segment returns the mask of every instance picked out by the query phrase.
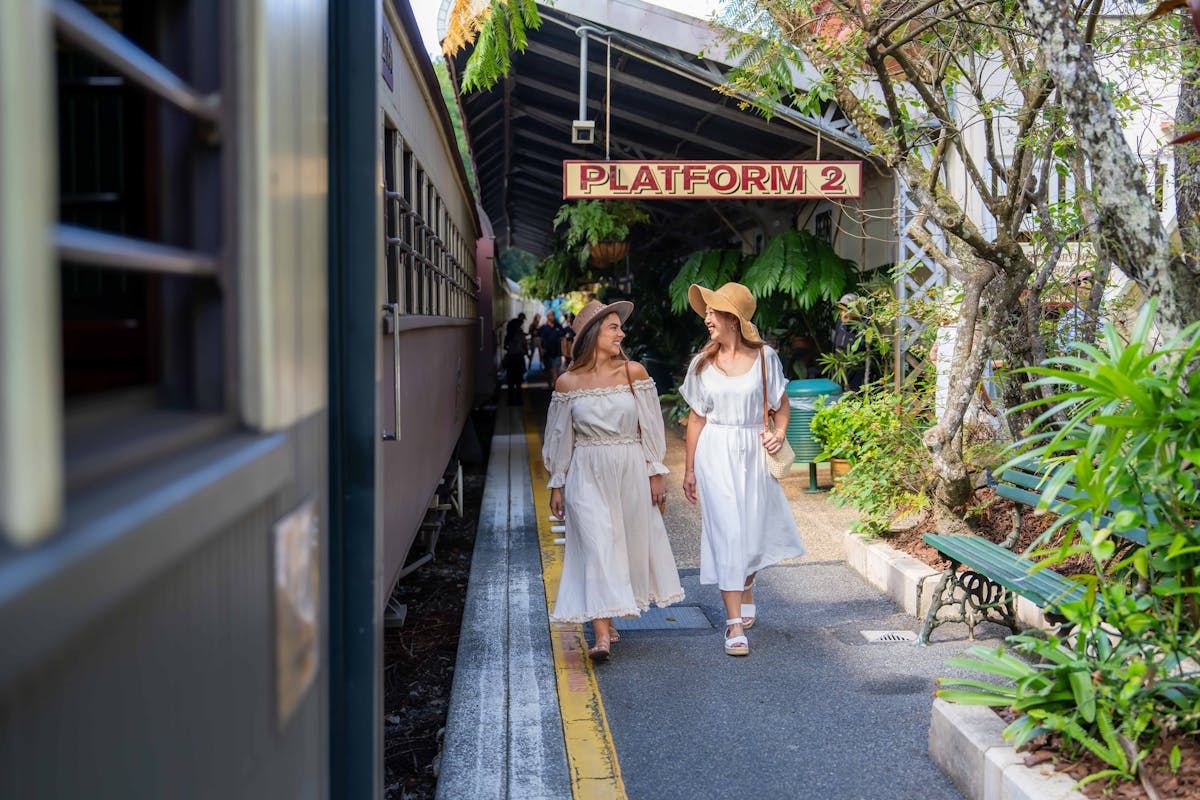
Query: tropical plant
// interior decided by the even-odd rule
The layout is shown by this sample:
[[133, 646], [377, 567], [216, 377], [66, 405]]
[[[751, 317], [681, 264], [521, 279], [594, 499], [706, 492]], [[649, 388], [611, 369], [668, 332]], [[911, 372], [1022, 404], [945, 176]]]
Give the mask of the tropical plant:
[[[714, 288], [732, 280], [743, 283], [759, 301], [775, 295], [783, 296], [792, 308], [803, 310], [811, 308], [822, 300], [832, 303], [852, 281], [856, 270], [855, 262], [839, 257], [831, 245], [804, 230], [790, 229], [769, 239], [760, 253], [744, 258], [740, 251], [707, 249], [694, 252], [683, 263], [669, 287], [672, 306], [676, 313], [683, 313], [689, 308], [688, 289], [694, 283]], [[764, 319], [762, 325], [769, 329], [776, 320]]]
[[631, 226], [648, 220], [650, 216], [633, 200], [578, 200], [561, 205], [554, 218], [553, 224], [556, 229], [565, 224], [565, 246], [569, 249], [584, 248], [583, 259], [587, 258], [587, 248], [601, 241], [624, 241], [627, 237]]
[[[1038, 543], [1055, 531], [1062, 531], [1062, 546], [1035, 552], [1047, 567], [1080, 553], [1092, 556], [1095, 572], [1075, 577], [1085, 589], [1082, 599], [1059, 607], [1072, 639], [1009, 637], [1011, 648], [1042, 660], [1021, 674], [1000, 672], [1000, 663], [1018, 670], [1006, 654], [975, 654], [975, 663], [960, 663], [1016, 681], [1011, 687], [972, 681], [943, 680], [942, 696], [957, 701], [1011, 706], [1023, 713], [1006, 734], [1020, 742], [1044, 731], [1060, 731], [1068, 746], [1088, 749], [1110, 765], [1114, 774], [1150, 779], [1138, 768], [1143, 757], [1164, 735], [1200, 733], [1200, 673], [1193, 658], [1200, 652], [1200, 361], [1200, 323], [1194, 323], [1160, 349], [1152, 349], [1155, 301], [1143, 308], [1126, 344], [1113, 326], [1105, 326], [1099, 347], [1076, 342], [1077, 355], [1059, 356], [1029, 371], [1053, 396], [1030, 404], [1042, 410], [1024, 448], [1013, 460], [1036, 460], [1050, 470], [1041, 501], [1044, 508], [1068, 481], [1075, 485], [1075, 496]], [[1144, 529], [1147, 544], [1120, 551], [1113, 534]]]
[[874, 533], [883, 530], [901, 512], [925, 508], [928, 504], [928, 490], [933, 477], [920, 435], [932, 416], [929, 387], [922, 385], [900, 394], [886, 389], [869, 387], [860, 392], [843, 396], [833, 403], [819, 402], [811, 423], [812, 432], [823, 448], [817, 460], [843, 459], [851, 463], [851, 470], [835, 484], [830, 496], [836, 505], [850, 505], [860, 513], [854, 529]]
[[511, 69], [511, 51], [525, 52], [528, 30], [536, 30], [542, 23], [535, 0], [492, 0], [482, 3], [477, 0], [455, 0], [448, 15], [448, 29], [442, 45], [444, 55], [451, 57], [461, 49], [473, 43], [474, 47], [463, 73], [461, 91], [466, 92], [488, 90]]

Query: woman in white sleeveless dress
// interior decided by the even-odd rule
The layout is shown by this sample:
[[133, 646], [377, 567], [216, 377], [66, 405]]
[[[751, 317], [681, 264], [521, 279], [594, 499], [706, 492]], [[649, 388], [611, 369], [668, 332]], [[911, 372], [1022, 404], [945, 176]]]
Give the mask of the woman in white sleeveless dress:
[[575, 318], [574, 360], [569, 370], [559, 377], [550, 404], [542, 454], [551, 490], [550, 511], [565, 520], [566, 538], [562, 574], [551, 620], [558, 622], [593, 622], [595, 641], [588, 654], [597, 662], [609, 658], [611, 643], [618, 639], [612, 624], [612, 617], [638, 615], [653, 603], [663, 607], [684, 598], [677, 570], [659, 508], [665, 499], [665, 432], [655, 385], [642, 365], [628, 360], [621, 349], [622, 324], [634, 307], [624, 300], [607, 305], [592, 300]]
[[[689, 406], [684, 492], [691, 503], [701, 502], [701, 584], [718, 584], [727, 613], [725, 652], [736, 657], [750, 654], [745, 631], [754, 624], [757, 611], [752, 594], [756, 572], [781, 560], [802, 556], [806, 552], [785, 493], [768, 470], [764, 451], [774, 454], [783, 444], [789, 415], [784, 374], [777, 353], [763, 342], [751, 320], [756, 304], [748, 289], [738, 283], [729, 283], [714, 291], [692, 284], [688, 296], [693, 309], [703, 317], [711, 338], [690, 366], [680, 393]], [[775, 415], [775, 432], [768, 432], [763, 416], [764, 366], [767, 400]]]

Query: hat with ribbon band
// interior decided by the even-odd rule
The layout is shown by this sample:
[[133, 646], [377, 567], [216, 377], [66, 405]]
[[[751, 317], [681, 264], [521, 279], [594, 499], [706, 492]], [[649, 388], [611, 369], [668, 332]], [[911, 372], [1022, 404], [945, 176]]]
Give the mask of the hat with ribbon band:
[[594, 324], [604, 319], [611, 313], [617, 313], [622, 324], [628, 319], [634, 308], [633, 303], [628, 301], [616, 301], [607, 305], [592, 299], [576, 315], [572, 327], [577, 338], [582, 337], [586, 330]]

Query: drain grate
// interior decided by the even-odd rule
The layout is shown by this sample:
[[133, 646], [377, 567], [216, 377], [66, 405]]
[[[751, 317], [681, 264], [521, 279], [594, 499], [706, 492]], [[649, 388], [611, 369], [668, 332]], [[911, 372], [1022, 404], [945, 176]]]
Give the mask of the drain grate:
[[908, 630], [889, 630], [873, 631], [865, 630], [860, 632], [869, 643], [916, 642], [916, 634]]
[[712, 627], [707, 617], [698, 606], [672, 606], [667, 608], [653, 607], [639, 617], [631, 619], [623, 619], [619, 618], [614, 621], [618, 631], [692, 629], [706, 629]]

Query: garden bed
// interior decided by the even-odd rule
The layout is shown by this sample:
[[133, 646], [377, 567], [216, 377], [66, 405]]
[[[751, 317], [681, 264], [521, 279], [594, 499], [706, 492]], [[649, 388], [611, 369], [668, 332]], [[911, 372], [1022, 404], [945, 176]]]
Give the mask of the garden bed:
[[[992, 487], [984, 487], [977, 490], [966, 520], [975, 533], [997, 544], [1004, 542], [1012, 532], [1013, 516], [1016, 505], [1011, 500], [997, 495]], [[917, 524], [900, 532], [879, 534], [881, 541], [920, 560], [937, 570], [944, 570], [949, 562], [936, 550], [925, 543], [922, 537], [927, 533], [937, 532], [931, 514], [926, 512]], [[1014, 548], [1014, 552], [1025, 552], [1034, 539], [1051, 525], [1054, 519], [1053, 515], [1036, 513], [1030, 508], [1021, 506], [1021, 533]], [[1065, 575], [1094, 572], [1094, 563], [1089, 556], [1075, 556], [1053, 567], [1056, 572]], [[1062, 544], [1062, 537], [1056, 533], [1042, 548], [1054, 547]]]
[[[1200, 800], [1200, 742], [1184, 737], [1177, 736], [1162, 743], [1149, 754], [1143, 764], [1161, 800]], [[1082, 757], [1071, 759], [1063, 755], [1061, 736], [1054, 734], [1025, 754], [1025, 765], [1031, 767], [1046, 764], [1076, 781], [1108, 769], [1108, 765], [1086, 750]], [[1088, 798], [1113, 798], [1117, 800], [1140, 800], [1149, 796], [1139, 781], [1110, 782], [1100, 779], [1077, 789]], [[1170, 768], [1169, 757], [1174, 746], [1180, 747], [1181, 756], [1179, 769], [1173, 773]], [[1012, 710], [1002, 710], [998, 715], [1007, 722], [1016, 718]]]

